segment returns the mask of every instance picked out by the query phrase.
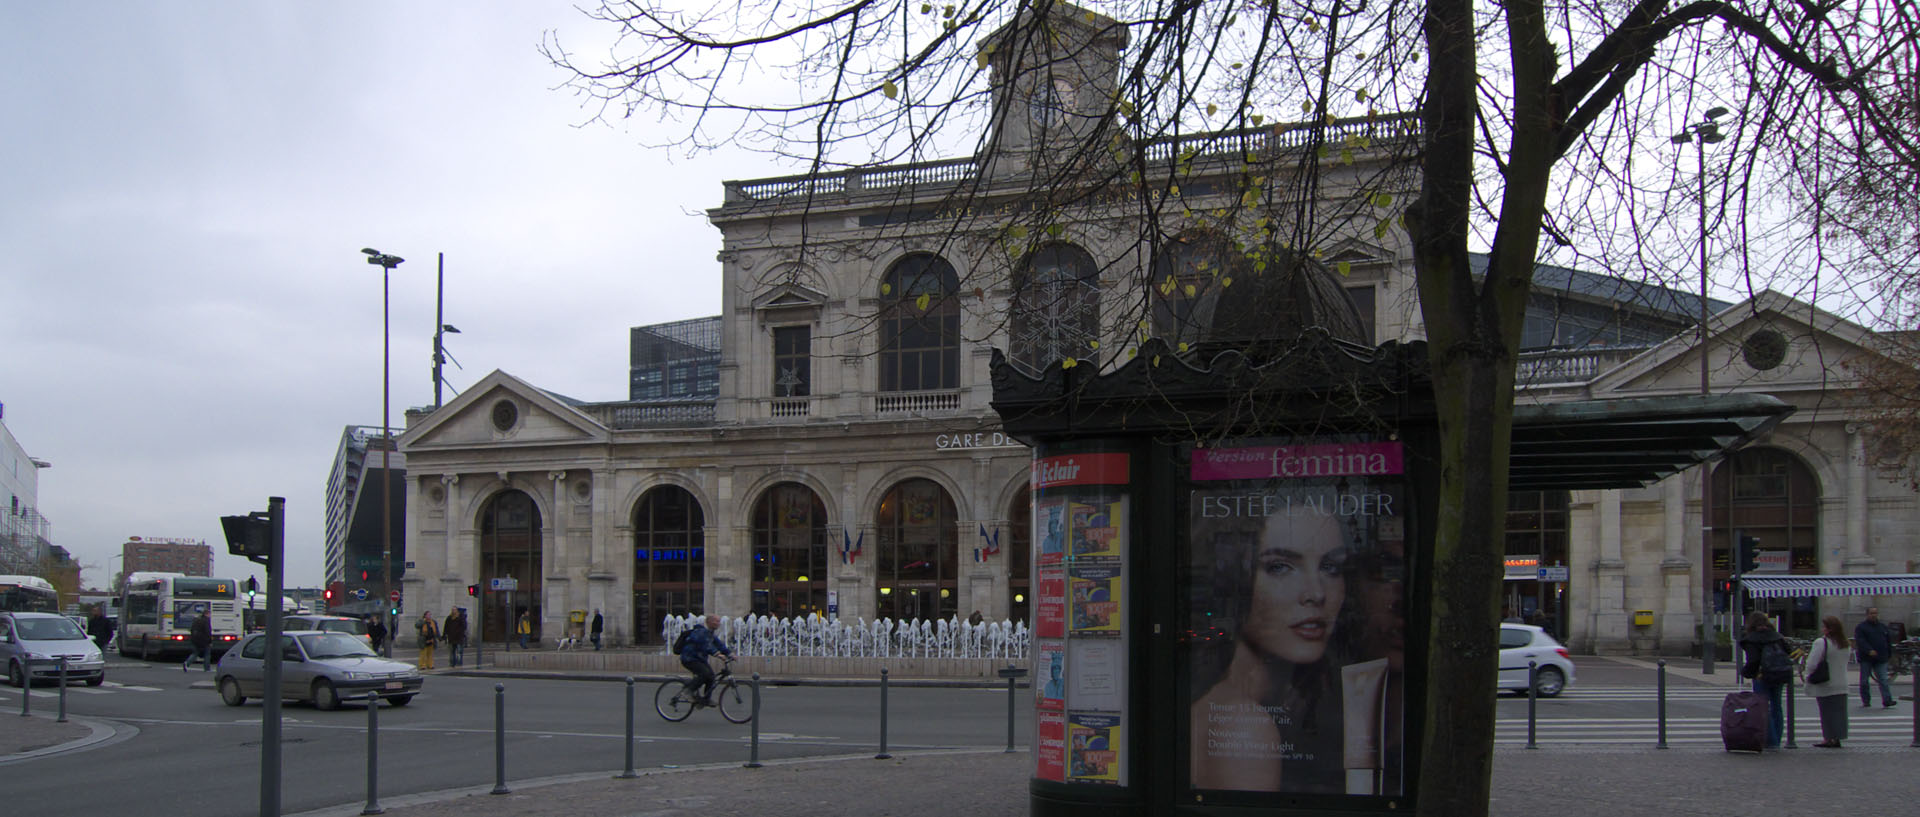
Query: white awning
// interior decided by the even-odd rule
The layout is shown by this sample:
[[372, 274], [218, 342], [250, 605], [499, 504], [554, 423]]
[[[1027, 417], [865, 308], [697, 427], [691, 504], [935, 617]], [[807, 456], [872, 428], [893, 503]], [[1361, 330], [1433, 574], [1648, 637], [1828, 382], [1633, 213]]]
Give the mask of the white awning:
[[1828, 596], [1860, 596], [1920, 594], [1920, 574], [1860, 574], [1856, 575], [1802, 575], [1748, 576], [1741, 581], [1749, 595], [1755, 598], [1774, 598]]

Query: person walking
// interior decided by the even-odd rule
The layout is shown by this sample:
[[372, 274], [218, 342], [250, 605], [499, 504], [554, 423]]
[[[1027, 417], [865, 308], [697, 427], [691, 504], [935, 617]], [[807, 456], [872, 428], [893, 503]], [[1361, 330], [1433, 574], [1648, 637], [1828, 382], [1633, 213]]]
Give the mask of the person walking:
[[211, 646], [213, 640], [210, 623], [210, 610], [204, 605], [195, 607], [198, 614], [190, 625], [188, 641], [192, 648], [192, 652], [182, 664], [182, 671], [186, 672], [196, 658], [202, 661], [204, 671], [211, 671]]
[[435, 669], [435, 647], [440, 638], [440, 631], [430, 611], [423, 610], [421, 616], [416, 625], [419, 638], [419, 656], [417, 664], [420, 669], [427, 670]]
[[463, 608], [455, 607], [448, 615], [443, 626], [442, 635], [449, 647], [449, 667], [461, 667], [464, 663], [464, 650], [467, 639], [467, 622]]
[[1748, 615], [1745, 631], [1738, 641], [1746, 656], [1740, 675], [1753, 681], [1753, 690], [1766, 696], [1770, 704], [1768, 713], [1766, 749], [1780, 749], [1784, 731], [1783, 689], [1792, 680], [1793, 666], [1786, 644], [1766, 614], [1756, 610]]
[[516, 626], [516, 630], [519, 644], [523, 651], [528, 650], [528, 641], [532, 631], [530, 613], [523, 609], [520, 613]]
[[1840, 748], [1848, 733], [1848, 717], [1846, 699], [1848, 693], [1847, 662], [1849, 643], [1844, 631], [1844, 625], [1837, 616], [1827, 616], [1822, 621], [1822, 636], [1814, 641], [1805, 660], [1807, 694], [1815, 699], [1818, 708], [1823, 741], [1813, 745], [1819, 748]]
[[114, 632], [114, 623], [105, 616], [102, 607], [95, 606], [90, 616], [87, 627], [87, 633], [101, 651], [105, 652]]
[[598, 651], [602, 648], [602, 639], [604, 627], [604, 621], [600, 610], [596, 608], [594, 611], [590, 626], [590, 639], [595, 650]]
[[1877, 607], [1869, 607], [1866, 611], [1866, 618], [1855, 627], [1854, 639], [1859, 658], [1860, 670], [1860, 684], [1859, 689], [1863, 708], [1872, 705], [1870, 679], [1878, 680], [1883, 707], [1896, 707], [1897, 699], [1890, 687], [1888, 677], [1888, 665], [1892, 655], [1892, 638], [1888, 627], [1879, 620]]

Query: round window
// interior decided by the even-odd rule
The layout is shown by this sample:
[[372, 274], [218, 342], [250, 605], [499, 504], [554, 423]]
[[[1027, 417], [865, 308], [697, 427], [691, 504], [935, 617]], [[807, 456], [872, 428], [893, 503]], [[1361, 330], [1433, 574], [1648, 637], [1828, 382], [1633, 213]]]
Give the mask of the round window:
[[1787, 349], [1787, 340], [1782, 333], [1773, 329], [1761, 329], [1750, 334], [1742, 343], [1741, 350], [1743, 358], [1748, 365], [1758, 371], [1770, 370], [1779, 366], [1783, 362]]
[[518, 416], [518, 408], [511, 400], [500, 400], [493, 405], [492, 412], [492, 421], [497, 430], [504, 432], [511, 430], [517, 422]]

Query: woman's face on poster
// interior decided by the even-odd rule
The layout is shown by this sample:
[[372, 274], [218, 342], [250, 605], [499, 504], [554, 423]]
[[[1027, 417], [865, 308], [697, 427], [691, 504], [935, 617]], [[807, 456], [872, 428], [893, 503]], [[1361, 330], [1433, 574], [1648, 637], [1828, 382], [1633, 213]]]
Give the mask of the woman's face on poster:
[[1345, 596], [1347, 552], [1338, 516], [1306, 512], [1292, 515], [1278, 514], [1268, 518], [1253, 555], [1253, 583], [1247, 620], [1240, 637], [1244, 642], [1265, 655], [1297, 663], [1309, 663], [1321, 659], [1331, 638]]

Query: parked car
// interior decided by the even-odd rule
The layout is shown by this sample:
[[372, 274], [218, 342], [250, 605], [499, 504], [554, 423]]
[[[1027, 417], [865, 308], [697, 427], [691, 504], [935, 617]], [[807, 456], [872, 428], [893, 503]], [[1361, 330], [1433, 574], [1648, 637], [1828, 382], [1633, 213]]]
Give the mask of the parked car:
[[83, 628], [65, 616], [50, 613], [0, 612], [0, 661], [4, 662], [9, 682], [18, 688], [44, 681], [57, 683], [60, 676], [58, 658], [65, 658], [67, 679], [84, 681], [89, 686], [101, 686], [105, 677], [105, 662], [99, 649], [87, 636]]
[[282, 622], [282, 631], [309, 630], [347, 633], [359, 637], [370, 644], [367, 624], [364, 620], [350, 617], [319, 614], [303, 614], [284, 615]]
[[[281, 678], [280, 695], [283, 700], [310, 701], [320, 710], [337, 709], [342, 700], [376, 694], [394, 706], [405, 706], [422, 690], [423, 679], [415, 665], [386, 659], [375, 654], [364, 639], [347, 633], [308, 630], [284, 633], [281, 637]], [[268, 645], [265, 633], [250, 634], [219, 660], [215, 686], [228, 706], [242, 706], [249, 697], [265, 697], [264, 666]]]
[[1574, 665], [1567, 650], [1541, 627], [1523, 624], [1503, 623], [1501, 627], [1498, 682], [1500, 690], [1510, 690], [1525, 694], [1527, 687], [1529, 661], [1536, 662], [1535, 687], [1540, 697], [1555, 697], [1573, 684], [1575, 679]]

